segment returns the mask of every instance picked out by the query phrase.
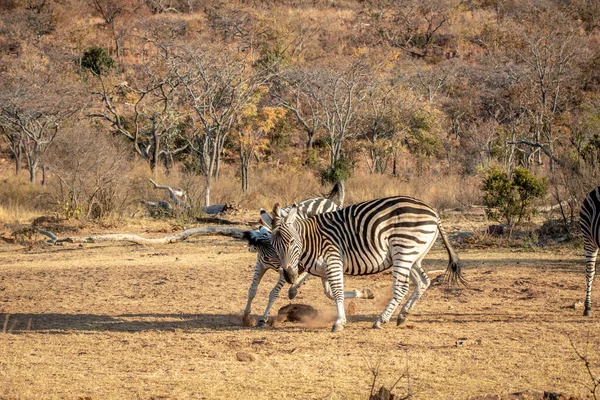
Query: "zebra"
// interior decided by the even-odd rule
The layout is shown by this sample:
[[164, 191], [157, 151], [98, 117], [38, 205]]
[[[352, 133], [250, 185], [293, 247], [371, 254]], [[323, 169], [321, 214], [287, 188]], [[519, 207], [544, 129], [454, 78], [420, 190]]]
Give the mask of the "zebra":
[[[278, 256], [271, 244], [271, 231], [262, 225], [258, 230], [247, 231], [243, 232], [243, 238], [247, 240], [251, 251], [257, 251], [257, 259], [254, 270], [253, 278], [248, 293], [247, 303], [244, 312], [244, 321], [248, 319], [252, 311], [251, 305], [256, 295], [259, 283], [267, 270], [272, 269], [279, 272], [283, 271]], [[304, 200], [298, 204], [295, 213], [300, 218], [306, 218], [321, 213], [337, 210], [337, 206], [331, 199], [336, 188], [325, 198], [316, 197]], [[264, 313], [257, 323], [258, 327], [264, 326], [268, 319], [270, 311], [286, 281], [282, 274], [280, 273], [280, 277], [270, 293], [268, 303]], [[297, 294], [297, 290], [309, 276], [306, 271], [296, 279], [288, 291], [288, 298], [293, 299]], [[348, 291], [343, 294], [347, 298], [362, 298], [373, 299], [373, 293], [368, 289]], [[332, 298], [331, 290], [326, 280], [322, 281], [325, 293], [328, 297]], [[282, 215], [286, 215], [293, 205], [284, 207], [280, 211]], [[261, 208], [261, 219], [262, 215], [267, 212]]]
[[449, 284], [466, 284], [457, 255], [451, 246], [438, 216], [432, 208], [422, 201], [409, 197], [395, 196], [358, 203], [337, 211], [316, 215], [307, 219], [298, 218], [298, 208], [295, 204], [285, 216], [278, 204], [273, 207], [272, 217], [262, 219], [267, 224], [271, 223], [272, 229], [271, 241], [280, 259], [286, 281], [292, 283], [296, 281], [300, 269], [328, 280], [337, 308], [337, 318], [332, 328], [333, 332], [342, 330], [346, 322], [343, 291], [344, 287], [343, 275], [364, 275], [378, 273], [392, 267], [394, 283], [393, 296], [382, 313], [373, 324], [373, 328], [382, 328], [389, 320], [409, 288], [409, 278], [416, 282], [416, 288], [399, 313], [397, 323], [401, 324], [431, 283], [421, 266], [421, 262], [434, 243], [439, 232], [449, 256], [449, 263], [445, 276]]
[[586, 196], [581, 206], [580, 213], [580, 228], [583, 236], [586, 261], [586, 283], [587, 281], [584, 316], [592, 316], [591, 302], [592, 286], [595, 274], [596, 259], [600, 245], [600, 187], [597, 187]]

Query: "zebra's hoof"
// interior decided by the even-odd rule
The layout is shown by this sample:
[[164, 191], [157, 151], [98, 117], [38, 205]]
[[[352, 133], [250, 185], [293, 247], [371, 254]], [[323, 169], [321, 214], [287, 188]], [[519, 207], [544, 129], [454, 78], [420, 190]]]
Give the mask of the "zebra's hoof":
[[591, 317], [592, 316], [592, 312], [591, 309], [586, 308], [583, 315], [587, 317]]
[[344, 326], [341, 324], [336, 324], [338, 323], [334, 324], [332, 328], [332, 332], [338, 332], [344, 329]]
[[372, 328], [375, 329], [383, 329], [383, 327], [384, 323], [379, 320], [376, 320], [373, 325]]
[[265, 321], [263, 320], [259, 320], [256, 325], [256, 327], [261, 328], [259, 327], [264, 327], [265, 325]]
[[297, 288], [296, 288], [292, 286], [288, 291], [288, 297], [291, 301], [292, 300], [296, 297], [298, 292]]
[[406, 314], [399, 314], [397, 320], [397, 326], [398, 326], [406, 322], [407, 316]]
[[367, 289], [363, 289], [363, 293], [366, 299], [374, 299], [374, 294], [370, 289], [366, 288]]

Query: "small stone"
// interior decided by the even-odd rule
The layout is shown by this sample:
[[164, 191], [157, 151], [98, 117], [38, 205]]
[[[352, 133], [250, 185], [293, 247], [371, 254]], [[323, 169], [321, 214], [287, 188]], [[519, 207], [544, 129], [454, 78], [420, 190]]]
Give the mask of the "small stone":
[[351, 301], [347, 303], [345, 309], [346, 315], [355, 315], [356, 313], [356, 306], [355, 302]]
[[584, 305], [583, 301], [577, 301], [573, 304], [572, 304], [571, 308], [576, 309], [574, 310], [580, 309]]
[[245, 352], [238, 352], [236, 355], [237, 360], [241, 362], [251, 362], [255, 361], [256, 357], [253, 355], [249, 353]]

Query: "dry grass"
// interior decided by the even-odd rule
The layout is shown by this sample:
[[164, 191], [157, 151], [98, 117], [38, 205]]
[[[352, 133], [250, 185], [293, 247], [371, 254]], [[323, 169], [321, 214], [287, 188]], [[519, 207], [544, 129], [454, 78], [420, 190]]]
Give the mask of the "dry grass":
[[[0, 398], [84, 398], [101, 399], [132, 398], [306, 398], [355, 399], [368, 397], [372, 380], [370, 367], [381, 361], [379, 381], [390, 386], [408, 368], [414, 399], [450, 398], [467, 399], [474, 396], [530, 390], [560, 392], [585, 398], [589, 379], [568, 338], [587, 353], [599, 375], [600, 319], [583, 317], [581, 308], [572, 308], [584, 295], [584, 265], [581, 249], [562, 248], [529, 252], [495, 249], [459, 251], [474, 290], [451, 290], [438, 286], [430, 288], [405, 326], [374, 330], [370, 327], [390, 294], [391, 274], [347, 279], [347, 288], [372, 288], [377, 299], [354, 301], [355, 309], [344, 331], [336, 335], [329, 332], [334, 316], [332, 303], [323, 296], [320, 283], [314, 278], [304, 285], [295, 302], [309, 304], [321, 312], [321, 319], [311, 324], [286, 323], [262, 329], [242, 327], [241, 318], [255, 255], [242, 243], [228, 238], [202, 237], [184, 243], [153, 247], [125, 245], [71, 245], [25, 250], [20, 246], [3, 244], [0, 248], [0, 327], [8, 318], [4, 334], [0, 334]], [[447, 262], [444, 249], [436, 245], [424, 263], [425, 270], [443, 270]], [[261, 313], [276, 275], [268, 272], [254, 304], [254, 315]], [[238, 361], [238, 353], [249, 353], [255, 361]], [[151, 223], [130, 228], [153, 229]], [[290, 303], [281, 298], [275, 309]], [[163, 235], [160, 227], [147, 235]]]

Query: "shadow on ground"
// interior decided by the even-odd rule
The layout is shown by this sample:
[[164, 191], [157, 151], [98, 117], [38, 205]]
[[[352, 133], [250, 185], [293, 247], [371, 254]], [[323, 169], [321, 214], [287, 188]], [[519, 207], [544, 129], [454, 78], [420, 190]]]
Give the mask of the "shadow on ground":
[[241, 315], [229, 314], [127, 314], [111, 316], [107, 315], [83, 314], [63, 314], [49, 313], [47, 314], [0, 314], [0, 328], [4, 327], [1, 331], [17, 334], [31, 332], [43, 332], [60, 334], [75, 331], [102, 332], [132, 332], [189, 330], [199, 329], [222, 330], [235, 330], [250, 329], [242, 326]]

